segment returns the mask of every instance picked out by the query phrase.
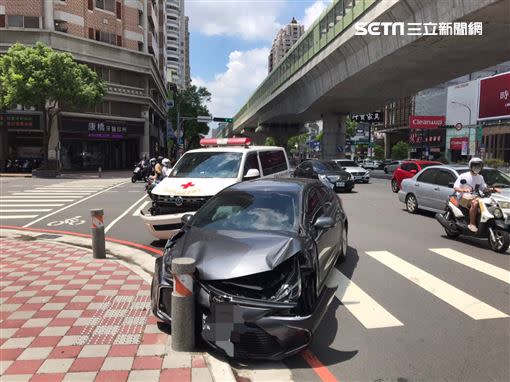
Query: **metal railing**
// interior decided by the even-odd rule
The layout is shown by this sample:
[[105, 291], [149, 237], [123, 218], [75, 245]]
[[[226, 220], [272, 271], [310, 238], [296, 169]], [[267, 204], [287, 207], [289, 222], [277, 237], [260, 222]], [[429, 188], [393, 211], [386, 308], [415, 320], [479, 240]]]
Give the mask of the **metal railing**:
[[309, 28], [291, 48], [281, 61], [277, 64], [273, 70], [258, 87], [243, 107], [238, 112], [234, 118], [234, 123], [239, 120], [248, 112], [260, 106], [262, 102], [266, 99], [284, 84], [292, 76], [364, 13], [367, 9], [380, 0], [335, 0]]

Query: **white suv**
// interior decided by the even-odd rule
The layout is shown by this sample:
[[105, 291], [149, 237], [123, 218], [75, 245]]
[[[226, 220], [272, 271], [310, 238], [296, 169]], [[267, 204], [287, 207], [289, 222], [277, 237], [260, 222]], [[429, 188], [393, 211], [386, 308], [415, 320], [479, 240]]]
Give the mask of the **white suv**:
[[141, 212], [140, 216], [153, 236], [159, 239], [167, 239], [182, 227], [181, 219], [184, 214], [193, 213], [199, 209], [209, 198], [230, 185], [246, 180], [250, 180], [262, 177], [289, 177], [289, 162], [285, 151], [282, 147], [260, 146], [249, 146], [250, 142], [249, 138], [228, 138], [226, 139], [202, 139], [200, 143], [206, 148], [191, 150], [185, 153], [174, 166], [169, 176], [161, 181], [151, 192], [153, 202], [148, 215]]

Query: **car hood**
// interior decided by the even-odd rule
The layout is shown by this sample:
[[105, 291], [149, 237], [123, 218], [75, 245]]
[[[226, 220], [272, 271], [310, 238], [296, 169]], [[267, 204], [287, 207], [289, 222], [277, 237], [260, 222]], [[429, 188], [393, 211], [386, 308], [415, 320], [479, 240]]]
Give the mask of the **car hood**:
[[367, 171], [363, 168], [361, 167], [351, 166], [345, 167], [341, 166], [346, 170], [344, 171], [351, 172], [365, 172]]
[[237, 183], [237, 178], [186, 178], [166, 177], [153, 189], [152, 193], [156, 195], [179, 196], [212, 196], [218, 193], [218, 192], [231, 185]]
[[510, 199], [510, 188], [503, 188], [500, 193], [493, 193], [492, 195], [493, 199], [497, 200], [498, 201], [509, 201]]
[[170, 263], [171, 258], [188, 257], [195, 259], [201, 280], [222, 280], [245, 276], [271, 270], [300, 251], [302, 244], [297, 234], [262, 231], [234, 231], [214, 230], [190, 227], [188, 231], [176, 241], [175, 245], [170, 250], [170, 256], [165, 255], [165, 263]]

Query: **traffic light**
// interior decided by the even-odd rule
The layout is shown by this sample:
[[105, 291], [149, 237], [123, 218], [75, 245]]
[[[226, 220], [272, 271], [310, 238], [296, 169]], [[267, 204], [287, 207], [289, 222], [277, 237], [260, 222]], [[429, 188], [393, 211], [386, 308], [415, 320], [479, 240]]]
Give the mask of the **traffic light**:
[[214, 117], [213, 120], [215, 122], [224, 122], [231, 123], [233, 122], [233, 118], [226, 118]]

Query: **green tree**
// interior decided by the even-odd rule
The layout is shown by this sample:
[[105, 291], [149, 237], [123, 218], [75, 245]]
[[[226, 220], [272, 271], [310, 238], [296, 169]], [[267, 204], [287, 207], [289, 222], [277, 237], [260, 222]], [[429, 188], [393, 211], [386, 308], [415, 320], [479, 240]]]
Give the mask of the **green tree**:
[[409, 144], [403, 141], [399, 141], [399, 142], [395, 144], [392, 148], [392, 157], [395, 159], [407, 159], [410, 148]]
[[289, 149], [291, 153], [298, 153], [301, 147], [305, 145], [306, 143], [307, 138], [308, 134], [304, 133], [299, 135], [293, 136], [288, 139], [287, 145], [288, 151]]
[[264, 144], [266, 146], [275, 146], [276, 144], [275, 139], [272, 137], [270, 136], [266, 138]]
[[348, 117], [346, 120], [346, 139], [351, 138], [355, 136], [357, 125], [358, 127], [358, 123], [356, 121], [352, 120]]
[[[186, 117], [209, 116], [210, 114], [205, 102], [210, 102], [211, 98], [211, 93], [204, 87], [198, 87], [193, 85], [179, 92], [174, 93], [175, 107], [170, 109], [168, 115], [174, 126], [177, 126], [177, 113], [179, 113], [180, 117]], [[185, 150], [191, 149], [199, 146], [200, 135], [206, 135], [209, 131], [208, 123], [198, 122], [195, 120], [187, 120], [185, 121], [181, 121], [181, 128], [184, 132], [184, 136], [188, 144]]]
[[5, 55], [0, 56], [0, 109], [7, 109], [16, 104], [20, 104], [26, 107], [34, 107], [43, 113], [43, 145], [44, 159], [48, 167], [54, 168], [56, 162], [48, 163], [48, 144], [52, 133], [51, 128], [54, 120], [58, 120], [59, 113], [64, 106], [68, 110], [75, 110], [92, 107], [100, 101], [106, 92], [106, 84], [96, 73], [87, 66], [76, 62], [70, 53], [58, 52], [38, 42], [33, 48], [18, 43], [11, 46]]
[[374, 148], [374, 153], [375, 159], [380, 160], [384, 159], [384, 148], [380, 145], [376, 145]]
[[323, 138], [323, 131], [321, 131], [315, 138], [316, 141], [321, 142]]

